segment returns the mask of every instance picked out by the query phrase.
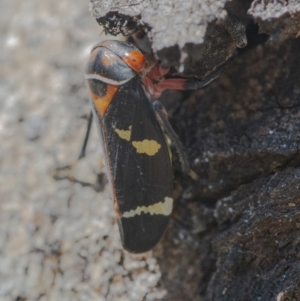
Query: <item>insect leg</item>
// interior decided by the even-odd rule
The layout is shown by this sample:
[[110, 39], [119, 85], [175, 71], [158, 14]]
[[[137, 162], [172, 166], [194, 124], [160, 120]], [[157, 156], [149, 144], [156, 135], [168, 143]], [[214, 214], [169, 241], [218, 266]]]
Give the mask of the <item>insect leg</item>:
[[224, 71], [228, 64], [226, 64], [219, 67], [214, 71], [201, 79], [195, 78], [171, 78], [165, 79], [159, 82], [160, 83], [153, 84], [152, 79], [147, 77], [144, 80], [145, 85], [151, 87], [150, 94], [155, 98], [159, 98], [162, 92], [169, 89], [176, 90], [197, 90], [202, 88], [207, 85], [219, 76]]
[[85, 157], [85, 155], [87, 144], [89, 138], [91, 127], [92, 122], [93, 118], [93, 114], [91, 111], [88, 119], [88, 121], [87, 128], [83, 144], [80, 151], [78, 158], [78, 160], [83, 159], [81, 158]]
[[173, 129], [170, 123], [169, 124], [167, 113], [161, 102], [157, 100], [152, 101], [152, 106], [156, 116], [161, 126], [168, 136], [175, 147], [177, 152], [179, 156], [179, 159], [181, 163], [181, 167], [183, 172], [188, 173], [190, 169], [189, 164], [186, 153], [185, 154], [184, 148], [179, 138]]

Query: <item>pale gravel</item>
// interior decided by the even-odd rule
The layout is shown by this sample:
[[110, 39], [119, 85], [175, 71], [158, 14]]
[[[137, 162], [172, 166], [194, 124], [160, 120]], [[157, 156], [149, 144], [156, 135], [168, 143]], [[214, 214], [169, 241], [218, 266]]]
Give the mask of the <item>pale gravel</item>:
[[166, 0], [153, 0], [149, 1], [129, 0], [124, 1], [116, 0], [91, 0], [91, 6], [93, 14], [96, 18], [103, 17], [109, 12], [117, 11], [121, 14], [129, 16], [139, 16], [141, 23], [146, 23], [151, 29], [148, 35], [152, 42], [152, 49], [156, 52], [166, 47], [177, 45], [182, 48], [186, 43], [202, 44], [205, 36], [207, 25], [211, 22], [221, 17], [223, 14], [224, 5], [229, 0], [194, 0], [188, 1]]
[[[84, 134], [86, 122], [80, 116], [89, 112], [88, 97], [84, 81], [83, 70], [91, 46], [104, 36], [98, 37], [101, 30], [88, 10], [88, 1], [68, 0], [38, 1], [2, 0], [0, 14], [0, 82], [0, 135], [1, 139], [0, 160], [0, 301], [23, 300], [56, 300], [139, 301], [146, 295], [146, 300], [153, 300], [161, 297], [166, 293], [156, 288], [160, 275], [159, 268], [151, 253], [141, 258], [133, 256], [123, 251], [115, 219], [109, 185], [99, 194], [92, 188], [65, 180], [57, 181], [52, 178], [51, 173], [56, 167], [72, 162], [77, 156]], [[96, 172], [104, 171], [99, 162], [103, 158], [97, 133], [93, 130], [87, 157], [74, 168], [72, 172], [75, 178], [92, 184], [96, 183]]]

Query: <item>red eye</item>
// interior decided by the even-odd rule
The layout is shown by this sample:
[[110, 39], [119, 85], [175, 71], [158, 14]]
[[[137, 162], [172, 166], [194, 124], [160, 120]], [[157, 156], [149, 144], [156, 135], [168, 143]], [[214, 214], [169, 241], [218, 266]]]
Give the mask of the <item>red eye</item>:
[[139, 51], [137, 51], [133, 50], [125, 54], [124, 60], [134, 71], [138, 72], [142, 70], [143, 70], [145, 63], [145, 59], [143, 54]]

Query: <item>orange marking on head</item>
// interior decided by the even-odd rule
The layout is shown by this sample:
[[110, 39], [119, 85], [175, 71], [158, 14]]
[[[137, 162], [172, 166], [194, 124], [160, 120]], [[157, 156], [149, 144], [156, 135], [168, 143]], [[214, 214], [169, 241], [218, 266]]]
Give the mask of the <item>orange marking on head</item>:
[[135, 71], [138, 72], [142, 71], [145, 65], [145, 58], [143, 54], [140, 51], [134, 50], [125, 54], [124, 58], [123, 58], [126, 63]]
[[99, 115], [103, 117], [114, 96], [118, 90], [119, 88], [119, 86], [109, 85], [107, 83], [107, 87], [106, 94], [102, 96], [93, 93], [89, 87], [89, 83], [87, 81], [88, 85], [89, 91], [96, 108], [96, 109], [99, 114]]

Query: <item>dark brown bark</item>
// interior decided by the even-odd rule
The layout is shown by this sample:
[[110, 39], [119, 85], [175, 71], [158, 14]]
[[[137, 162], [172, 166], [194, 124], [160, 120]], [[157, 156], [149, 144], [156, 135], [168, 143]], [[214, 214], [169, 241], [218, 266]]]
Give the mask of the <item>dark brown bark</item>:
[[[172, 292], [169, 299], [183, 300], [177, 297], [180, 291], [190, 300], [259, 300], [275, 300], [282, 293], [282, 300], [300, 300], [299, 289], [299, 223], [300, 219], [299, 208], [299, 127], [300, 123], [299, 72], [299, 63], [298, 54], [300, 43], [296, 40], [290, 40], [281, 45], [265, 45], [249, 51], [241, 56], [229, 70], [203, 91], [193, 94], [181, 104], [172, 120], [184, 142], [194, 169], [201, 179], [198, 183], [186, 178], [177, 181], [181, 195], [176, 213], [180, 223], [172, 228], [163, 246], [164, 252], [160, 253], [161, 265], [166, 272], [167, 288]], [[176, 265], [178, 269], [176, 277], [170, 272]], [[193, 276], [187, 277], [186, 271], [191, 271]], [[191, 285], [201, 291], [190, 290]], [[173, 240], [180, 242], [175, 246]]]

